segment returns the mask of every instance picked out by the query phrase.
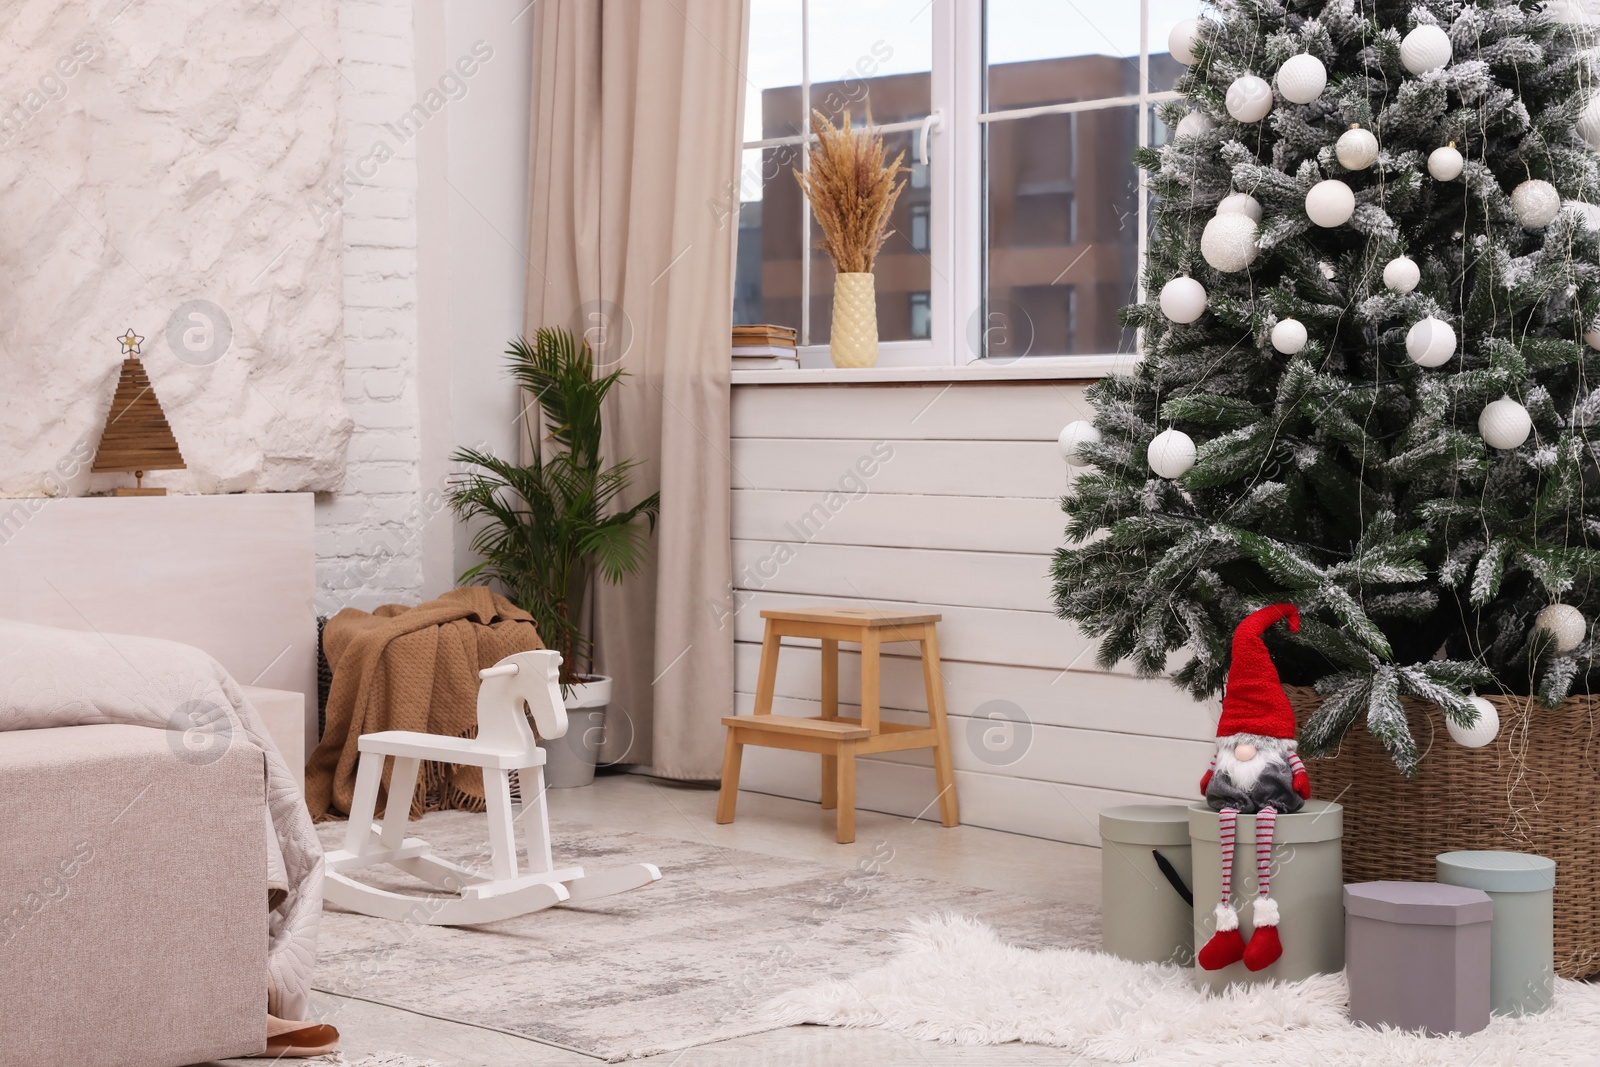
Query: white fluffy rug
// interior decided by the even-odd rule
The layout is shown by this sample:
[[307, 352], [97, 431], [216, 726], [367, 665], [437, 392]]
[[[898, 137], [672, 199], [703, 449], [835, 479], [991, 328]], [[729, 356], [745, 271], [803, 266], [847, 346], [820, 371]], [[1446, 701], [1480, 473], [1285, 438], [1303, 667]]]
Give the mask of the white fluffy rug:
[[1319, 976], [1300, 982], [1235, 988], [1214, 997], [1195, 990], [1191, 972], [1174, 966], [1133, 964], [1098, 953], [1072, 949], [1028, 949], [1005, 943], [986, 925], [968, 918], [951, 916], [914, 922], [901, 937], [901, 954], [851, 980], [826, 982], [782, 995], [765, 1006], [775, 1023], [881, 1028], [909, 1037], [960, 1045], [985, 1045], [1021, 1041], [1062, 1048], [1112, 1062], [1242, 1067], [1246, 1065], [1388, 1065], [1593, 1067], [1600, 1059], [1600, 987], [1561, 980], [1551, 1012], [1519, 1019], [1496, 1018], [1483, 1032], [1463, 1038], [1432, 1038], [1391, 1030], [1379, 1031], [1352, 1025], [1345, 1016], [1346, 986], [1342, 975]]

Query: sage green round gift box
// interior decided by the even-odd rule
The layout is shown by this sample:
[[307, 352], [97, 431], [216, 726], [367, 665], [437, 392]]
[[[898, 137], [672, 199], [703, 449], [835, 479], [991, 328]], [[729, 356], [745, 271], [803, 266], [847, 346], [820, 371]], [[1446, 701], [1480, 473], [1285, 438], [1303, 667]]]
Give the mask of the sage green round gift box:
[[1488, 894], [1495, 904], [1490, 937], [1490, 988], [1491, 1010], [1494, 1015], [1519, 1015], [1543, 1012], [1552, 1005], [1554, 993], [1553, 899], [1557, 867], [1553, 860], [1525, 853], [1490, 851], [1458, 851], [1436, 856], [1436, 880], [1441, 883], [1478, 889]]
[[1107, 808], [1100, 812], [1099, 825], [1102, 842], [1102, 916], [1103, 946], [1106, 953], [1135, 962], [1175, 963], [1184, 966], [1193, 965], [1194, 953], [1190, 904], [1184, 895], [1192, 879], [1187, 805], [1140, 804]]
[[[1250, 972], [1241, 961], [1214, 972], [1195, 967], [1196, 985], [1203, 990], [1220, 991], [1231, 984], [1303, 979], [1314, 974], [1341, 972], [1344, 961], [1344, 914], [1342, 864], [1343, 809], [1338, 803], [1310, 800], [1296, 813], [1276, 816], [1270, 896], [1279, 903], [1283, 956], [1262, 971]], [[1218, 813], [1202, 803], [1188, 808], [1194, 875], [1193, 937], [1198, 951], [1215, 933], [1215, 912], [1221, 889], [1221, 849]], [[1255, 816], [1242, 814], [1237, 817], [1232, 890], [1242, 932], [1248, 941], [1254, 929], [1253, 904], [1257, 891], [1255, 855]]]

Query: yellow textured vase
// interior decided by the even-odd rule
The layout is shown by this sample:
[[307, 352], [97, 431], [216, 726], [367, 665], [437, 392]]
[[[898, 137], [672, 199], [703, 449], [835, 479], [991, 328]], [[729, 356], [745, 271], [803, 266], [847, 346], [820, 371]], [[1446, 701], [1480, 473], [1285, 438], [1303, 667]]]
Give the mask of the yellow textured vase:
[[830, 345], [830, 355], [835, 366], [843, 368], [866, 368], [876, 365], [878, 345], [874, 275], [869, 272], [859, 273], [838, 273], [835, 277]]

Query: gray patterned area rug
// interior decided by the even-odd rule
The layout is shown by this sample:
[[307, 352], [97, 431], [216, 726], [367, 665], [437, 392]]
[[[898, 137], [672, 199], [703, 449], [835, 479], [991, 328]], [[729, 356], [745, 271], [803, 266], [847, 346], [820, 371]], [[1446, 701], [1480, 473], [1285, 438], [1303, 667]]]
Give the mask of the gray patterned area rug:
[[[320, 931], [316, 986], [329, 992], [522, 1036], [613, 1062], [775, 1029], [757, 1010], [775, 995], [831, 978], [848, 978], [892, 958], [899, 949], [897, 937], [908, 919], [952, 913], [981, 919], [1010, 942], [1042, 947], [1092, 947], [1098, 945], [1099, 917], [1091, 911], [994, 891], [896, 875], [890, 847], [854, 868], [843, 868], [676, 839], [558, 822], [552, 828], [558, 865], [581, 864], [592, 871], [639, 861], [656, 863], [664, 877], [653, 885], [579, 906], [563, 906], [480, 927], [454, 928], [401, 924], [327, 908]], [[486, 862], [484, 817], [443, 811], [412, 824], [410, 835], [427, 839], [439, 854], [472, 867]], [[378, 869], [361, 872], [369, 883], [398, 890], [409, 884]], [[340, 847], [344, 823], [320, 826], [325, 846]]]

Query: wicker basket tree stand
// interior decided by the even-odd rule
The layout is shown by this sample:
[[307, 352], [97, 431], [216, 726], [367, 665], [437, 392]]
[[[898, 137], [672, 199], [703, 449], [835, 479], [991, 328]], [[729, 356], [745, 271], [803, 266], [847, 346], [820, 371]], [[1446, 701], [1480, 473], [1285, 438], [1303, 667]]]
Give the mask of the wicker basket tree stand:
[[[1307, 762], [1317, 797], [1344, 805], [1343, 865], [1346, 883], [1382, 880], [1433, 881], [1436, 854], [1454, 850], [1507, 850], [1533, 853], [1556, 861], [1555, 922], [1555, 968], [1563, 978], [1585, 978], [1600, 974], [1600, 730], [1597, 726], [1600, 696], [1577, 695], [1550, 709], [1529, 696], [1489, 696], [1502, 725], [1493, 743], [1481, 748], [1467, 748], [1450, 740], [1442, 711], [1427, 701], [1404, 697], [1408, 720], [1422, 756], [1415, 778], [1405, 779], [1380, 744], [1365, 729], [1351, 729], [1333, 757]], [[1285, 686], [1298, 721], [1303, 725], [1322, 699], [1310, 688]]]

